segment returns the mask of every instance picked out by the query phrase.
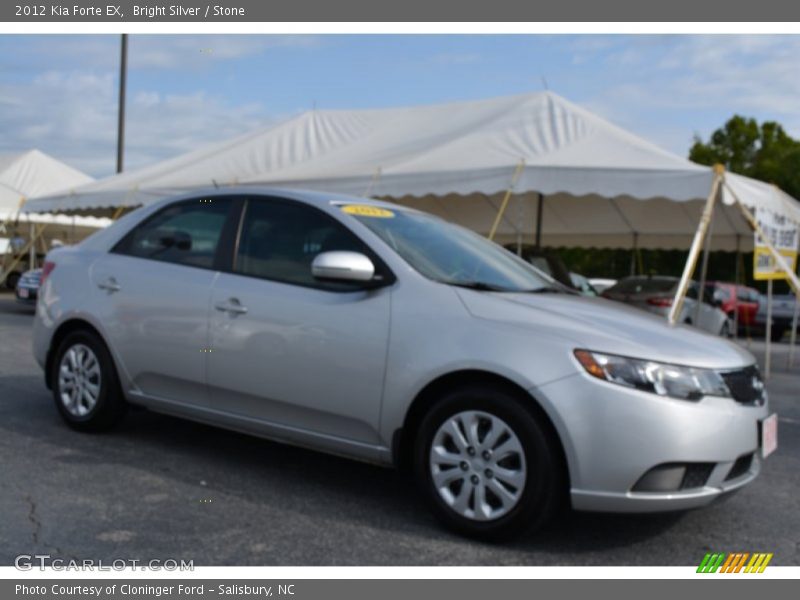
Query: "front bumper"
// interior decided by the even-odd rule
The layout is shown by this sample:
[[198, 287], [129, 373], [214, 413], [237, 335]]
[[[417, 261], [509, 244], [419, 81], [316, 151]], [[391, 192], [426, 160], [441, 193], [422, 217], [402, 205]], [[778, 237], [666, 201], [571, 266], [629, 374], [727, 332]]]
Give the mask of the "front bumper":
[[[570, 477], [572, 505], [577, 510], [621, 512], [656, 512], [700, 507], [751, 482], [760, 473], [759, 422], [768, 415], [768, 405], [752, 406], [740, 404], [729, 398], [707, 397], [698, 402], [668, 398], [601, 381], [581, 373], [530, 391], [540, 401], [559, 432], [566, 454]], [[708, 474], [697, 484], [684, 485], [669, 491], [634, 491], [634, 487], [647, 472], [661, 465], [695, 465], [700, 463], [708, 465]], [[745, 470], [732, 471], [737, 459], [753, 454], [752, 460]]]

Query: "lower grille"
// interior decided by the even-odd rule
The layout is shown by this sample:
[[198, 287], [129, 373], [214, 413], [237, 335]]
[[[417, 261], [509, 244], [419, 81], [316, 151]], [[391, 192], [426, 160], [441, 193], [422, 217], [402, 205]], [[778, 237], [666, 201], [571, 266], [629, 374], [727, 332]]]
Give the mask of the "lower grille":
[[716, 463], [691, 463], [686, 465], [686, 471], [681, 484], [680, 490], [704, 487]]
[[631, 491], [640, 492], [669, 492], [704, 487], [716, 464], [717, 463], [664, 463], [649, 470], [641, 477], [633, 487]]
[[725, 479], [726, 481], [735, 479], [745, 474], [749, 471], [752, 464], [753, 454], [744, 455], [738, 458], [734, 463]]

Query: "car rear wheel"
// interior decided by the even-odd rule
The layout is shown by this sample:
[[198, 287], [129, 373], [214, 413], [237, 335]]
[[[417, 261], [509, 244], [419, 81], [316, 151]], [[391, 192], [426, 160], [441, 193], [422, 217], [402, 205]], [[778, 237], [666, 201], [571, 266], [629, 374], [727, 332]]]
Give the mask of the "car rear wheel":
[[87, 431], [99, 431], [108, 429], [117, 423], [125, 413], [126, 403], [121, 393], [116, 371], [109, 352], [102, 340], [94, 333], [87, 331], [76, 331], [66, 336], [59, 346], [52, 364], [53, 371], [51, 377], [54, 398], [58, 411], [67, 424], [76, 430]]
[[514, 394], [484, 386], [457, 389], [443, 397], [423, 419], [416, 441], [414, 463], [415, 476], [435, 515], [448, 527], [462, 534], [489, 540], [507, 539], [537, 529], [549, 519], [559, 506], [563, 489], [563, 474], [553, 440], [534, 414], [522, 405], [523, 401], [534, 402], [529, 398], [517, 398]]

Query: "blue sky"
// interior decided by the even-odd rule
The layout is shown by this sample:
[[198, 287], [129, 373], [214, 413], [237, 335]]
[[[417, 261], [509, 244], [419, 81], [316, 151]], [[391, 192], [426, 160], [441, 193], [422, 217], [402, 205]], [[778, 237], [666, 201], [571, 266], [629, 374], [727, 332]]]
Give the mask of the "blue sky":
[[[734, 113], [781, 121], [793, 135], [800, 136], [800, 36], [663, 35], [369, 36], [343, 35], [301, 36], [227, 36], [165, 35], [130, 37], [126, 167], [135, 168], [312, 108], [361, 108], [433, 103], [520, 93], [549, 89], [672, 151], [685, 155], [696, 132], [705, 137]], [[97, 177], [114, 172], [119, 36], [2, 35], [0, 41], [0, 153], [36, 147]]]

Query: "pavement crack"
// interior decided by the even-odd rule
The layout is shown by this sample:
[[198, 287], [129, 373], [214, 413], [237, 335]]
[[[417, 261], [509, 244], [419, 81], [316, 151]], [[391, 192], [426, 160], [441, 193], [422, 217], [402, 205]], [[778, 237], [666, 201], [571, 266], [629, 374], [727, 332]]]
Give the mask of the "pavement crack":
[[38, 518], [36, 510], [37, 506], [31, 495], [26, 495], [25, 498], [29, 505], [28, 519], [33, 526], [32, 537], [34, 544], [38, 546], [39, 542], [39, 536], [41, 529], [41, 523]]

